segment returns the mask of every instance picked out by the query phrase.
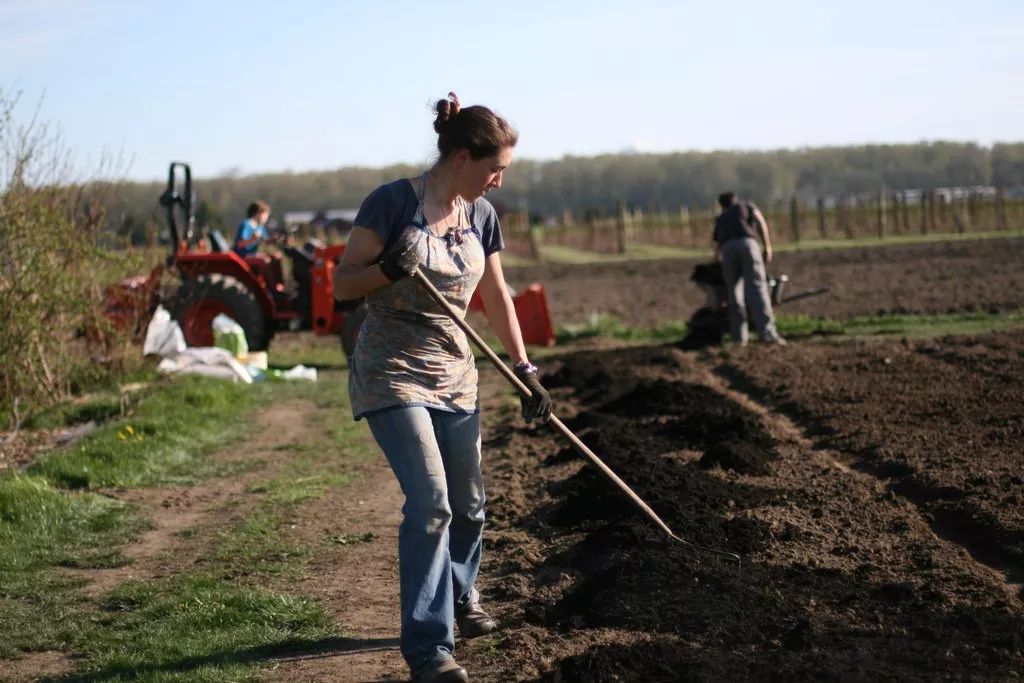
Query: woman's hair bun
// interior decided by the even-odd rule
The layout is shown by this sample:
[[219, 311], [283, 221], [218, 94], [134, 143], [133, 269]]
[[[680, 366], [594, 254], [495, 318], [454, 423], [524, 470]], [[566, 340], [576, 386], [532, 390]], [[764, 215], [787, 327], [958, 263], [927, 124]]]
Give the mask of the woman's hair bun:
[[437, 115], [434, 124], [435, 132], [440, 133], [442, 128], [450, 121], [459, 114], [461, 107], [457, 95], [453, 92], [449, 92], [448, 97], [437, 101], [435, 108]]

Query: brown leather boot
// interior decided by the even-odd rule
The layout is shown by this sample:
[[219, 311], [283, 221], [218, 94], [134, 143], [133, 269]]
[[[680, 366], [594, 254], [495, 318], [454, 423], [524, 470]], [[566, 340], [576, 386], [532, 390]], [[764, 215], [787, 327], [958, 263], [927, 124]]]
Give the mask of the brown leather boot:
[[459, 633], [462, 638], [469, 639], [479, 637], [487, 634], [493, 631], [497, 628], [497, 622], [480, 607], [479, 603], [472, 603], [469, 607], [456, 615], [456, 621], [459, 629]]
[[465, 669], [456, 663], [454, 659], [445, 659], [439, 663], [429, 666], [415, 675], [412, 679], [412, 683], [468, 683], [469, 679], [468, 674]]

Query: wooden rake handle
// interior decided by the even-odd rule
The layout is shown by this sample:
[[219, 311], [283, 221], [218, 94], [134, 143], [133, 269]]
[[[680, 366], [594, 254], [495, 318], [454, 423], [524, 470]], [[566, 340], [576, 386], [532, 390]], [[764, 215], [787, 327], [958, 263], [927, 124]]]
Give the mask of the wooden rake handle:
[[[739, 563], [742, 559], [737, 554], [703, 546], [689, 542], [676, 535], [643, 499], [637, 494], [556, 416], [552, 414], [548, 421], [569, 440], [577, 450], [581, 453], [594, 465], [658, 526], [671, 538], [693, 549], [730, 559]], [[461, 317], [423, 273], [417, 269], [412, 275], [449, 317], [459, 326], [500, 372], [523, 396], [530, 397], [532, 393], [515, 374]]]

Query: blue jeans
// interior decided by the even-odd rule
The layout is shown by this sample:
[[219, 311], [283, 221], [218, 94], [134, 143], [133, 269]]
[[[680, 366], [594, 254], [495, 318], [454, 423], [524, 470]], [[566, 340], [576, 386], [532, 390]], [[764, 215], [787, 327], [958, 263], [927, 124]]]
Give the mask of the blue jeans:
[[474, 585], [480, 565], [485, 498], [481, 468], [480, 414], [455, 413], [422, 407], [402, 407], [367, 416], [370, 429], [388, 461], [404, 493], [403, 518], [399, 531], [399, 559], [401, 622], [401, 652], [414, 674], [426, 666], [451, 657], [454, 647], [454, 613], [478, 600]]

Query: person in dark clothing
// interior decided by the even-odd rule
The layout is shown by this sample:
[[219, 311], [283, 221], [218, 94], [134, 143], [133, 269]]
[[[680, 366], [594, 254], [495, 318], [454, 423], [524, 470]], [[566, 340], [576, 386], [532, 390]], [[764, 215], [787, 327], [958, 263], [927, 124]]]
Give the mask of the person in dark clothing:
[[718, 202], [723, 211], [716, 217], [713, 238], [725, 281], [729, 307], [730, 335], [734, 342], [744, 345], [748, 342], [747, 310], [749, 306], [754, 327], [761, 341], [779, 344], [786, 343], [776, 330], [764, 264], [771, 261], [773, 256], [769, 228], [762, 214], [753, 202], [739, 201], [734, 191], [719, 195]]

